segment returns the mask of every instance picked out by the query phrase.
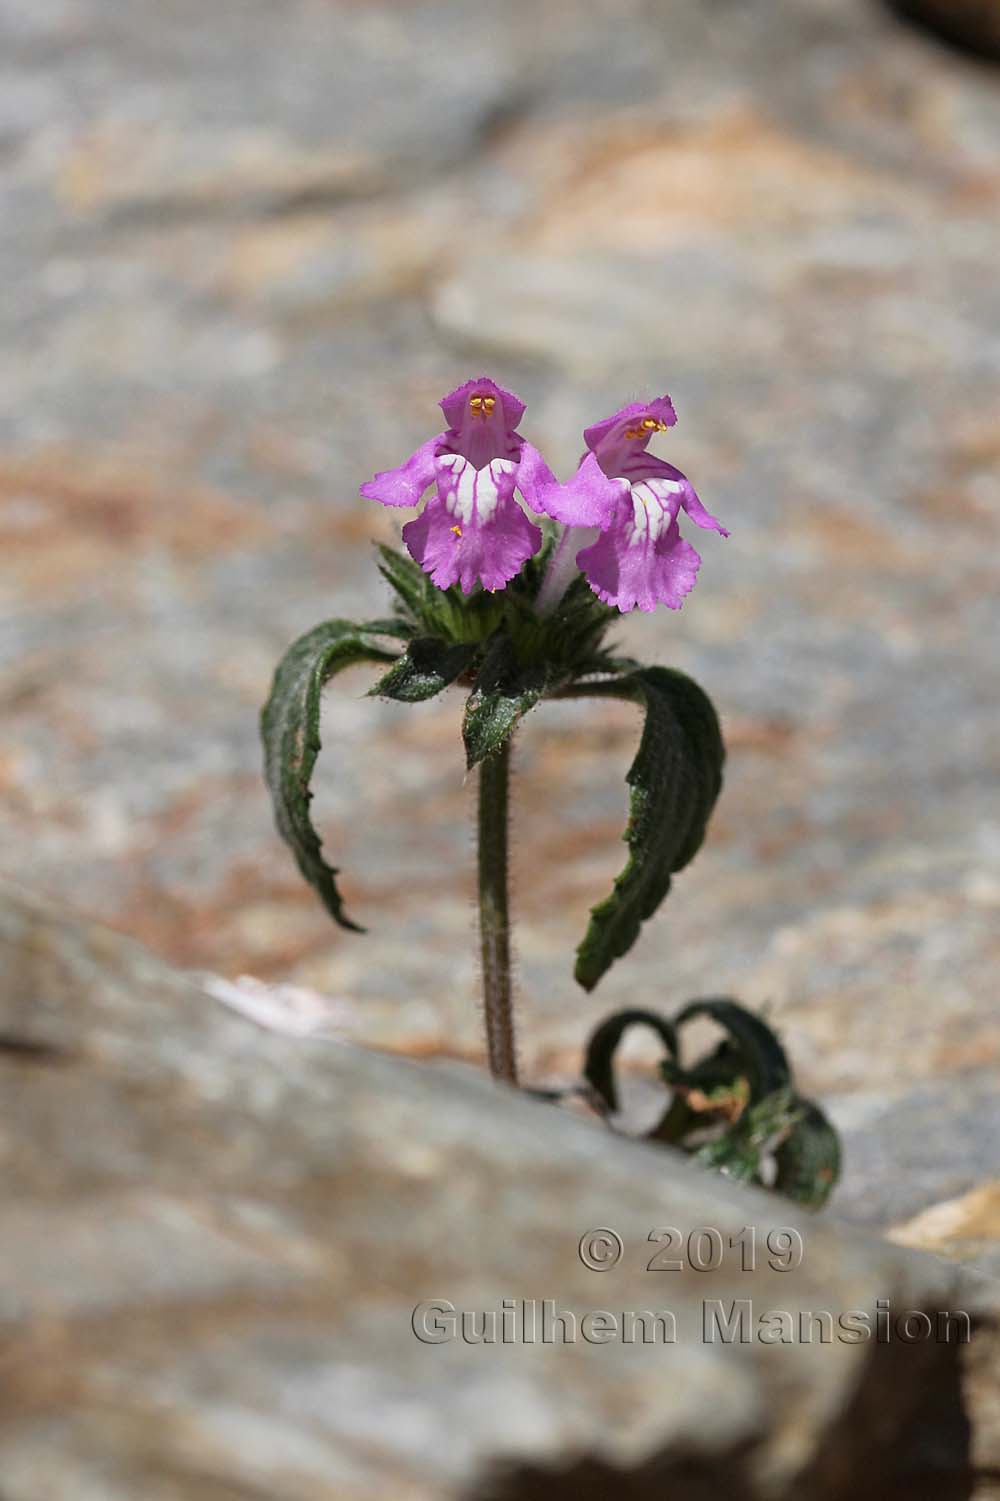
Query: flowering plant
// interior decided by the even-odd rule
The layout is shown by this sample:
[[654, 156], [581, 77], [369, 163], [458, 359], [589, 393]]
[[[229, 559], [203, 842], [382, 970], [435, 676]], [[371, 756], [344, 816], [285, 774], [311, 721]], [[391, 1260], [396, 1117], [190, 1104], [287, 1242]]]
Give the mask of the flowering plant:
[[279, 665], [262, 719], [266, 777], [280, 830], [305, 876], [338, 924], [355, 930], [310, 817], [310, 782], [320, 748], [320, 698], [325, 683], [344, 667], [366, 660], [386, 669], [370, 692], [401, 702], [426, 701], [454, 683], [469, 688], [462, 729], [467, 765], [479, 771], [479, 911], [488, 1056], [493, 1076], [516, 1083], [507, 866], [510, 741], [520, 720], [546, 698], [612, 697], [634, 702], [644, 713], [643, 737], [626, 779], [630, 788], [629, 857], [608, 896], [594, 908], [576, 957], [575, 977], [589, 991], [630, 947], [668, 893], [672, 878], [698, 853], [721, 786], [724, 749], [715, 708], [697, 684], [674, 668], [646, 666], [617, 654], [604, 638], [620, 612], [679, 606], [695, 584], [701, 558], [679, 531], [680, 512], [700, 528], [728, 535], [703, 506], [684, 473], [648, 452], [650, 439], [674, 426], [677, 417], [668, 396], [627, 406], [584, 431], [586, 452], [574, 476], [560, 484], [539, 451], [517, 431], [525, 410], [518, 398], [485, 377], [464, 383], [440, 402], [447, 426], [396, 468], [381, 472], [362, 487], [362, 495], [392, 507], [424, 507], [401, 530], [408, 555], [381, 546], [379, 568], [395, 594], [391, 615], [360, 624], [337, 618], [321, 624], [294, 643]]

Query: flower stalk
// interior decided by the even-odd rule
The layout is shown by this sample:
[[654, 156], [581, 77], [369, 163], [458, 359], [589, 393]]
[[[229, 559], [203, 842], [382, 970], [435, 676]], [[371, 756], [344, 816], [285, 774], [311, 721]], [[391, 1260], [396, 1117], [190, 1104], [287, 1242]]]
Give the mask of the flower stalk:
[[481, 762], [479, 770], [478, 825], [478, 893], [485, 1028], [490, 1072], [495, 1079], [517, 1085], [517, 1063], [514, 1027], [508, 876], [508, 854], [510, 741], [506, 740], [497, 752]]
[[599, 534], [595, 528], [564, 526], [554, 551], [536, 600], [537, 613], [543, 618], [552, 614], [559, 604], [573, 579], [579, 571], [576, 559], [579, 551], [594, 542]]

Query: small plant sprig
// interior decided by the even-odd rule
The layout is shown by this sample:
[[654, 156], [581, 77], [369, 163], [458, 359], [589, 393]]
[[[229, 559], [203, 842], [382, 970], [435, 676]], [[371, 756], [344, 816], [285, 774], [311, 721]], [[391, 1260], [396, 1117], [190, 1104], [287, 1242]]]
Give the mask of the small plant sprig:
[[[837, 1133], [818, 1105], [798, 1094], [784, 1048], [767, 1022], [732, 999], [723, 997], [692, 1000], [672, 1019], [642, 1008], [625, 1009], [607, 1018], [593, 1032], [586, 1048], [583, 1077], [601, 1114], [616, 1114], [620, 1104], [614, 1069], [614, 1057], [627, 1032], [637, 1026], [653, 1029], [663, 1044], [665, 1055], [659, 1066], [659, 1078], [669, 1092], [669, 1104], [645, 1138], [689, 1152], [697, 1163], [743, 1181], [767, 1187], [811, 1208], [822, 1208], [840, 1176], [841, 1154]], [[680, 1035], [687, 1024], [698, 1019], [714, 1021], [726, 1034], [714, 1049], [687, 1067], [681, 1064]]]
[[394, 595], [391, 615], [359, 624], [343, 619], [326, 620], [295, 642], [279, 664], [262, 718], [266, 778], [280, 831], [305, 877], [340, 927], [360, 931], [345, 911], [335, 868], [326, 862], [310, 813], [311, 781], [320, 747], [320, 701], [325, 684], [344, 668], [366, 661], [384, 669], [370, 693], [400, 702], [424, 702], [454, 684], [468, 690], [462, 728], [467, 767], [478, 768], [478, 885], [484, 1004], [489, 1065], [495, 1077], [516, 1084], [508, 875], [508, 815], [511, 737], [522, 718], [545, 699], [618, 698], [635, 704], [645, 717], [639, 748], [629, 770], [628, 860], [607, 897], [594, 907], [576, 957], [575, 978], [588, 992], [633, 944], [703, 840], [721, 786], [724, 749], [718, 719], [709, 698], [693, 680], [669, 666], [647, 666], [617, 654], [604, 640], [612, 620], [633, 609], [678, 608], [695, 583], [701, 559], [679, 531], [680, 512], [701, 528], [729, 535], [704, 508], [683, 472], [648, 452], [649, 441], [677, 422], [669, 397], [629, 405], [585, 431], [586, 453], [572, 479], [561, 485], [542, 456], [517, 430], [525, 409], [517, 398], [486, 377], [467, 382], [441, 400], [447, 426], [396, 469], [384, 471], [362, 487], [362, 495], [392, 507], [425, 506], [401, 531], [409, 556], [381, 546], [379, 567]]

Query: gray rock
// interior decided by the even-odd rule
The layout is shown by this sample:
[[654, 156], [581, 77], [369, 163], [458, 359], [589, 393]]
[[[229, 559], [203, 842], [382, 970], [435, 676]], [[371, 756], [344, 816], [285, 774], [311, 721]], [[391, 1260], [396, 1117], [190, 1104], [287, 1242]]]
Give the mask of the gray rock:
[[926, 1204], [951, 1198], [972, 1184], [986, 1181], [997, 1173], [1000, 1135], [1000, 1102], [995, 1071], [967, 1071], [955, 1080], [924, 1082], [892, 1099], [851, 1095], [830, 1101], [831, 1114], [844, 1138], [848, 1173], [838, 1192], [838, 1209], [866, 1223], [880, 1226], [906, 1218]]
[[[7, 1107], [0, 1136], [5, 1186], [0, 1292], [5, 1354], [0, 1459], [6, 1501], [51, 1497], [288, 1498], [499, 1496], [660, 1495], [665, 1484], [726, 1485], [736, 1497], [839, 1496], [865, 1478], [891, 1498], [920, 1472], [936, 1475], [940, 1495], [964, 1495], [967, 1433], [958, 1393], [959, 1343], [866, 1340], [808, 1343], [798, 1331], [802, 1312], [876, 1316], [878, 1298], [900, 1312], [985, 1310], [991, 1298], [946, 1264], [805, 1218], [780, 1201], [701, 1173], [671, 1153], [630, 1144], [592, 1123], [494, 1086], [469, 1070], [403, 1062], [334, 1042], [290, 1040], [261, 1031], [124, 939], [6, 890], [0, 909], [0, 1057]], [[590, 1271], [577, 1251], [582, 1235], [608, 1226], [622, 1237], [621, 1261]], [[499, 1315], [497, 1341], [453, 1338], [450, 1309]], [[780, 1226], [802, 1237], [801, 1265], [785, 1272], [769, 1267], [768, 1235]], [[675, 1343], [628, 1341], [627, 1312], [661, 1312]], [[753, 1309], [746, 1341], [706, 1338], [739, 1301]], [[681, 1270], [645, 1270], [650, 1259], [675, 1254], [656, 1231], [671, 1224], [687, 1235]], [[764, 1310], [785, 1309], [796, 1330], [783, 1345], [760, 1342]], [[757, 1269], [743, 1269], [736, 1237], [756, 1229]], [[716, 1236], [722, 1264], [694, 1271], [690, 1258], [711, 1260]]]

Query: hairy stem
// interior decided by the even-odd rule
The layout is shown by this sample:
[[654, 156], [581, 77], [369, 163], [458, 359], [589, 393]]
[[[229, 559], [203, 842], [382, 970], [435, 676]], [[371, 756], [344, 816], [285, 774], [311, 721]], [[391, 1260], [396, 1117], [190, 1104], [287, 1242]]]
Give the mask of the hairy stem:
[[479, 768], [478, 849], [478, 887], [485, 1023], [489, 1065], [493, 1077], [516, 1085], [517, 1066], [514, 1036], [508, 883], [508, 843], [510, 744], [509, 740], [493, 755], [484, 759]]

